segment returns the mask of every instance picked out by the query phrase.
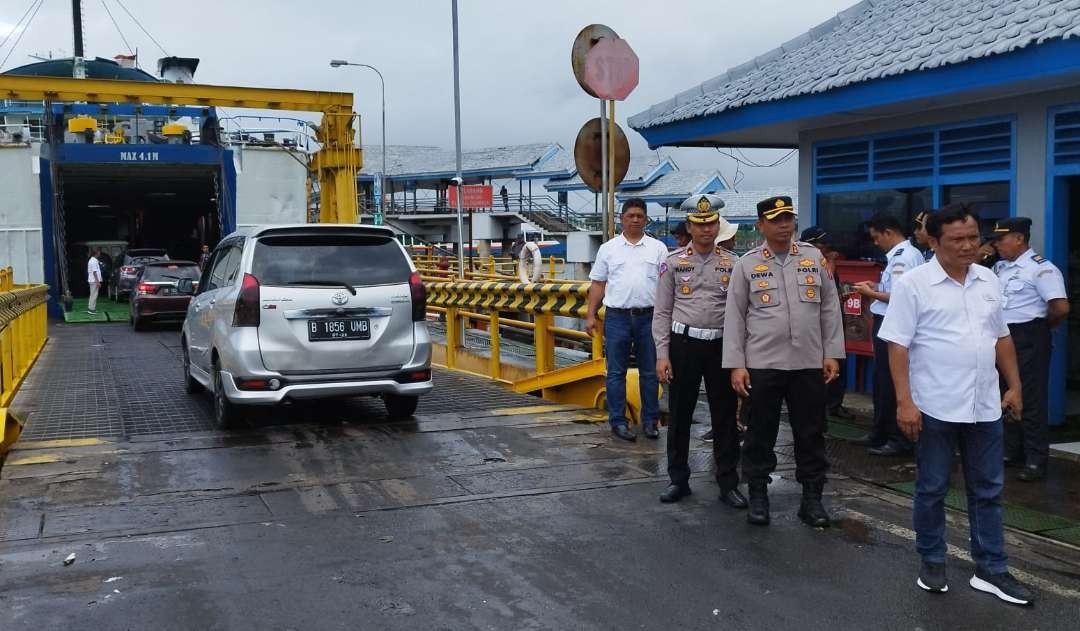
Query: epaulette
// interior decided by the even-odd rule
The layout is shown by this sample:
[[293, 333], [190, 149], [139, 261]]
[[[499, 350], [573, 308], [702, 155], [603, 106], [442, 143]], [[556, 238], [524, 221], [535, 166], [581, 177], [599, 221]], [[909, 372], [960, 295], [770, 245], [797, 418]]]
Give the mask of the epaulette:
[[1034, 254], [1032, 258], [1036, 263], [1041, 264], [1047, 263], [1050, 261], [1041, 255], [1037, 254]]

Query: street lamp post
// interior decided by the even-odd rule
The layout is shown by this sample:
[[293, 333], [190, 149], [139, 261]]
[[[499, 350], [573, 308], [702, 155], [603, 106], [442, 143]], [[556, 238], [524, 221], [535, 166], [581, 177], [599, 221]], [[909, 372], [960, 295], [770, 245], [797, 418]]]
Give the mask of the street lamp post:
[[386, 135], [385, 83], [382, 73], [376, 68], [368, 64], [349, 62], [345, 60], [336, 59], [330, 61], [330, 67], [353, 66], [364, 67], [372, 70], [377, 74], [380, 80], [382, 110], [381, 115], [381, 143], [382, 165], [379, 180], [380, 190], [376, 200], [377, 208], [374, 218], [374, 223], [380, 226], [383, 222], [383, 200], [386, 189], [386, 156], [387, 152]]

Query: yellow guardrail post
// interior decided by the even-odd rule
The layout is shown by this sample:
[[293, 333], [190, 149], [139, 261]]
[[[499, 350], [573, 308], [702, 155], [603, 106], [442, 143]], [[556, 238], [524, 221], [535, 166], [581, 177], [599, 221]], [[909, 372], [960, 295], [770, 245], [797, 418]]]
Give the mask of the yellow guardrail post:
[[554, 319], [551, 313], [537, 313], [534, 319], [534, 348], [536, 360], [536, 375], [542, 375], [554, 370], [554, 339], [550, 329], [554, 323]]
[[457, 349], [460, 345], [459, 334], [459, 309], [456, 307], [448, 307], [446, 310], [446, 336], [447, 340], [446, 349], [446, 367], [452, 369], [456, 367], [456, 353]]
[[492, 311], [490, 318], [490, 324], [489, 331], [490, 345], [489, 376], [495, 380], [501, 380], [501, 374], [500, 319], [498, 311]]

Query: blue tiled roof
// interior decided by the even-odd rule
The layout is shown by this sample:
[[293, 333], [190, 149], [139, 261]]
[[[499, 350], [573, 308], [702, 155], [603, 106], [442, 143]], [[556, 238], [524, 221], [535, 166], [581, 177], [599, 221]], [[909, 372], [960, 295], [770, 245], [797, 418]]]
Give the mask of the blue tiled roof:
[[863, 0], [831, 19], [775, 49], [629, 118], [630, 127], [639, 130], [737, 109], [744, 106], [822, 92], [867, 81], [953, 65], [1008, 52], [1054, 40], [1080, 37], [1080, 0]]
[[[620, 190], [635, 188], [639, 189], [649, 184], [665, 172], [677, 170], [679, 168], [670, 157], [663, 158], [651, 154], [631, 156], [627, 173], [622, 182], [615, 189]], [[572, 175], [550, 179], [544, 186], [549, 191], [564, 191], [587, 190], [587, 187], [581, 177], [574, 168]]]
[[[529, 144], [466, 150], [462, 153], [463, 172], [467, 175], [472, 174], [490, 175], [494, 177], [509, 177], [518, 173], [529, 173], [535, 166], [546, 172], [551, 167], [557, 169], [564, 160], [559, 155], [567, 152], [557, 143], [536, 143]], [[443, 177], [456, 171], [456, 157], [454, 151], [428, 146], [389, 145], [387, 149], [387, 164], [388, 176], [395, 179], [423, 179], [427, 177]], [[363, 164], [360, 177], [370, 179], [381, 168], [382, 150], [379, 145], [363, 145]], [[558, 174], [565, 174], [566, 170], [560, 170]]]
[[649, 201], [681, 201], [695, 194], [716, 192], [727, 189], [724, 179], [718, 171], [686, 171], [676, 170], [662, 175], [651, 184], [641, 189], [622, 191], [618, 192], [616, 196], [620, 201], [633, 197], [639, 197]]

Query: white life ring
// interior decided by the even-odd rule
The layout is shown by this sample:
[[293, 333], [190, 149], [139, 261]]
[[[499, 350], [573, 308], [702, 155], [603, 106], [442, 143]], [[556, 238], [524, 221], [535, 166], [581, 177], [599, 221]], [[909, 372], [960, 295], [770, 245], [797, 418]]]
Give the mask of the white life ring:
[[[535, 283], [540, 280], [542, 264], [542, 260], [539, 246], [534, 242], [529, 241], [524, 244], [518, 256], [518, 274], [520, 282], [525, 283]], [[532, 268], [530, 273], [528, 259], [531, 259]]]

